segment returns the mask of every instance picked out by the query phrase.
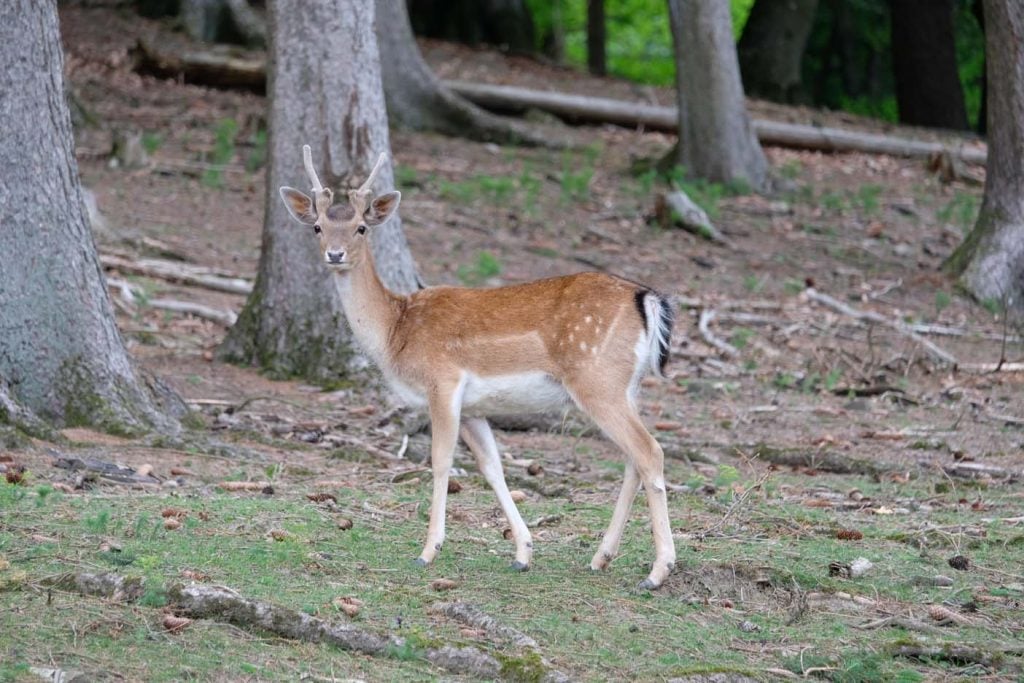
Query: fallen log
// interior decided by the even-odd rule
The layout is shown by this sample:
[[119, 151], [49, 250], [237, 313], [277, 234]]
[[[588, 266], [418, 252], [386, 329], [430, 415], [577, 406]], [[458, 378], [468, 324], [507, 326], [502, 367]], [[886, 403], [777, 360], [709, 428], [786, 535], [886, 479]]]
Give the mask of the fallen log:
[[[443, 85], [478, 106], [501, 112], [520, 112], [530, 109], [546, 111], [570, 122], [598, 124], [605, 123], [675, 133], [678, 127], [677, 108], [565, 93], [535, 90], [524, 87], [455, 81], [442, 81]], [[858, 152], [916, 158], [930, 158], [937, 155], [972, 164], [985, 165], [987, 154], [982, 146], [965, 147], [966, 139], [957, 145], [827, 127], [754, 119], [752, 124], [760, 142], [764, 145], [829, 152]], [[201, 50], [179, 48], [163, 49], [140, 39], [134, 52], [135, 70], [140, 73], [181, 78], [186, 82], [219, 87], [246, 88], [262, 92], [265, 88], [266, 60], [262, 53], [246, 53], [233, 48], [209, 48]]]
[[[503, 111], [520, 111], [532, 108], [549, 112], [570, 121], [585, 123], [605, 123], [677, 133], [678, 121], [676, 107], [643, 104], [610, 99], [528, 89], [523, 87], [451, 81], [444, 81], [455, 92], [483, 107]], [[859, 152], [907, 157], [928, 158], [936, 154], [947, 154], [966, 163], [984, 165], [987, 155], [984, 148], [946, 145], [940, 143], [886, 135], [832, 128], [755, 119], [751, 122], [762, 145], [833, 152]]]
[[213, 290], [246, 295], [252, 291], [252, 282], [237, 276], [226, 276], [210, 269], [161, 259], [143, 259], [133, 260], [110, 254], [100, 254], [101, 265], [106, 269], [115, 269], [122, 273], [144, 276]]

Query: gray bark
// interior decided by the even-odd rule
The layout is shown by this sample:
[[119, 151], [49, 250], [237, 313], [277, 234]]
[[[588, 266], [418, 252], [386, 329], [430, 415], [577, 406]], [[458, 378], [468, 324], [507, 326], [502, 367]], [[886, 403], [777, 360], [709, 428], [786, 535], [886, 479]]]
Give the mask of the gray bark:
[[237, 42], [253, 47], [263, 47], [266, 43], [266, 26], [261, 16], [248, 4], [247, 0], [181, 0], [180, 17], [187, 34], [194, 39], [205, 42]]
[[985, 0], [987, 91], [989, 151], [984, 197], [976, 226], [946, 264], [952, 271], [962, 272], [961, 283], [979, 300], [995, 300], [1020, 313], [1024, 311], [1024, 153], [1024, 5], [1018, 0]]
[[762, 189], [767, 181], [768, 165], [747, 115], [732, 29], [729, 3], [718, 0], [668, 0], [675, 52], [680, 129], [679, 141], [674, 160], [692, 175], [719, 182], [744, 181], [756, 190]]
[[405, 0], [376, 0], [377, 12], [377, 38], [383, 57], [381, 67], [389, 117], [394, 125], [415, 130], [428, 130], [483, 141], [544, 146], [564, 146], [565, 142], [522, 122], [502, 118], [481, 109], [454, 93], [442, 84], [423, 59], [413, 36]]
[[[269, 4], [270, 49], [268, 91], [270, 102], [266, 200], [261, 258], [253, 291], [220, 350], [221, 357], [234, 362], [255, 363], [276, 376], [300, 376], [315, 381], [332, 381], [352, 370], [353, 345], [332, 277], [323, 264], [314, 232], [297, 224], [288, 215], [278, 193], [279, 186], [309, 187], [302, 165], [301, 145], [310, 144], [321, 181], [343, 201], [345, 188], [358, 186], [368, 175], [380, 152], [391, 155], [377, 41], [374, 32], [374, 0], [343, 2], [280, 0]], [[418, 277], [398, 217], [373, 232], [373, 246], [377, 267], [384, 284], [396, 291], [409, 293], [418, 287]], [[393, 188], [393, 169], [389, 158], [379, 175], [373, 190], [379, 194]]]
[[749, 95], [792, 104], [799, 99], [801, 88], [802, 57], [814, 22], [818, 0], [757, 0], [754, 4], [737, 48], [743, 86]]
[[[15, 402], [43, 419], [58, 425], [93, 425], [113, 432], [132, 433], [154, 428], [173, 431], [185, 407], [168, 389], [138, 372], [126, 351], [116, 325], [88, 222], [75, 159], [70, 116], [64, 91], [63, 66], [55, 1], [7, 0], [0, 4], [0, 120], [5, 128], [0, 138], [0, 277], [0, 385], [9, 402]], [[18, 421], [16, 411], [0, 407], [0, 422]]]

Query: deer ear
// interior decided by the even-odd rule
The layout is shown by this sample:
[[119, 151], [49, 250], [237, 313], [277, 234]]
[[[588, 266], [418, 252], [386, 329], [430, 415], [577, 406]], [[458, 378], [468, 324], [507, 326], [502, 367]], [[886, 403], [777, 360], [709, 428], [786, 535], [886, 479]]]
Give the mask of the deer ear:
[[312, 225], [316, 223], [316, 213], [313, 206], [312, 200], [306, 195], [300, 191], [290, 187], [284, 186], [279, 189], [282, 199], [290, 215], [299, 222], [308, 225]]
[[387, 221], [396, 211], [401, 199], [401, 194], [397, 191], [391, 191], [375, 198], [363, 216], [367, 226], [377, 226]]

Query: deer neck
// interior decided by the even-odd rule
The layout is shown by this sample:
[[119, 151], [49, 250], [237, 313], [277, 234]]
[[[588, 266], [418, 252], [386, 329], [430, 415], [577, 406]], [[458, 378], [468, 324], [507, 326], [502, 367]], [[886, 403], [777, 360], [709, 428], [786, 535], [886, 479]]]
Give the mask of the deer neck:
[[371, 251], [367, 249], [367, 260], [348, 271], [334, 273], [334, 277], [348, 323], [358, 343], [378, 366], [385, 367], [388, 342], [392, 331], [399, 320], [405, 299], [387, 289], [379, 278]]

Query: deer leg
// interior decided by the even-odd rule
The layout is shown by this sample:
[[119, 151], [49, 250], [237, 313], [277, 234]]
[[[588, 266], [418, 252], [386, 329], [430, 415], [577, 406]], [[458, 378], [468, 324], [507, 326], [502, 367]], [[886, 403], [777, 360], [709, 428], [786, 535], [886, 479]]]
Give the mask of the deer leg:
[[511, 566], [515, 571], [527, 571], [532, 555], [532, 542], [531, 535], [512, 498], [504, 477], [502, 465], [492, 431], [485, 418], [469, 418], [463, 420], [461, 432], [462, 438], [475, 456], [482, 474], [494, 492], [511, 528], [516, 548], [515, 559]]
[[418, 564], [425, 566], [434, 560], [443, 543], [445, 535], [445, 512], [450, 472], [459, 430], [459, 417], [461, 406], [462, 382], [451, 392], [437, 392], [429, 399], [429, 410], [431, 422], [431, 464], [433, 476], [433, 489], [427, 540], [422, 552], [417, 560]]
[[601, 543], [591, 562], [591, 570], [605, 570], [617, 553], [624, 529], [629, 516], [632, 505], [639, 488], [639, 478], [631, 457], [627, 452], [625, 466], [625, 475], [609, 526], [604, 535]]
[[[664, 475], [664, 455], [659, 443], [647, 432], [631, 400], [625, 396], [616, 400], [577, 397], [577, 401], [612, 441], [625, 451], [646, 494], [651, 521], [655, 551], [655, 558], [650, 574], [639, 586], [644, 589], [654, 589], [662, 584], [674, 566], [676, 557], [668, 514]], [[620, 494], [609, 530], [610, 538], [604, 540], [599, 551], [618, 543], [628, 510], [625, 501], [632, 502], [631, 490], [635, 492], [635, 483], [629, 482], [629, 464], [623, 490]], [[595, 557], [595, 563], [601, 558]]]

